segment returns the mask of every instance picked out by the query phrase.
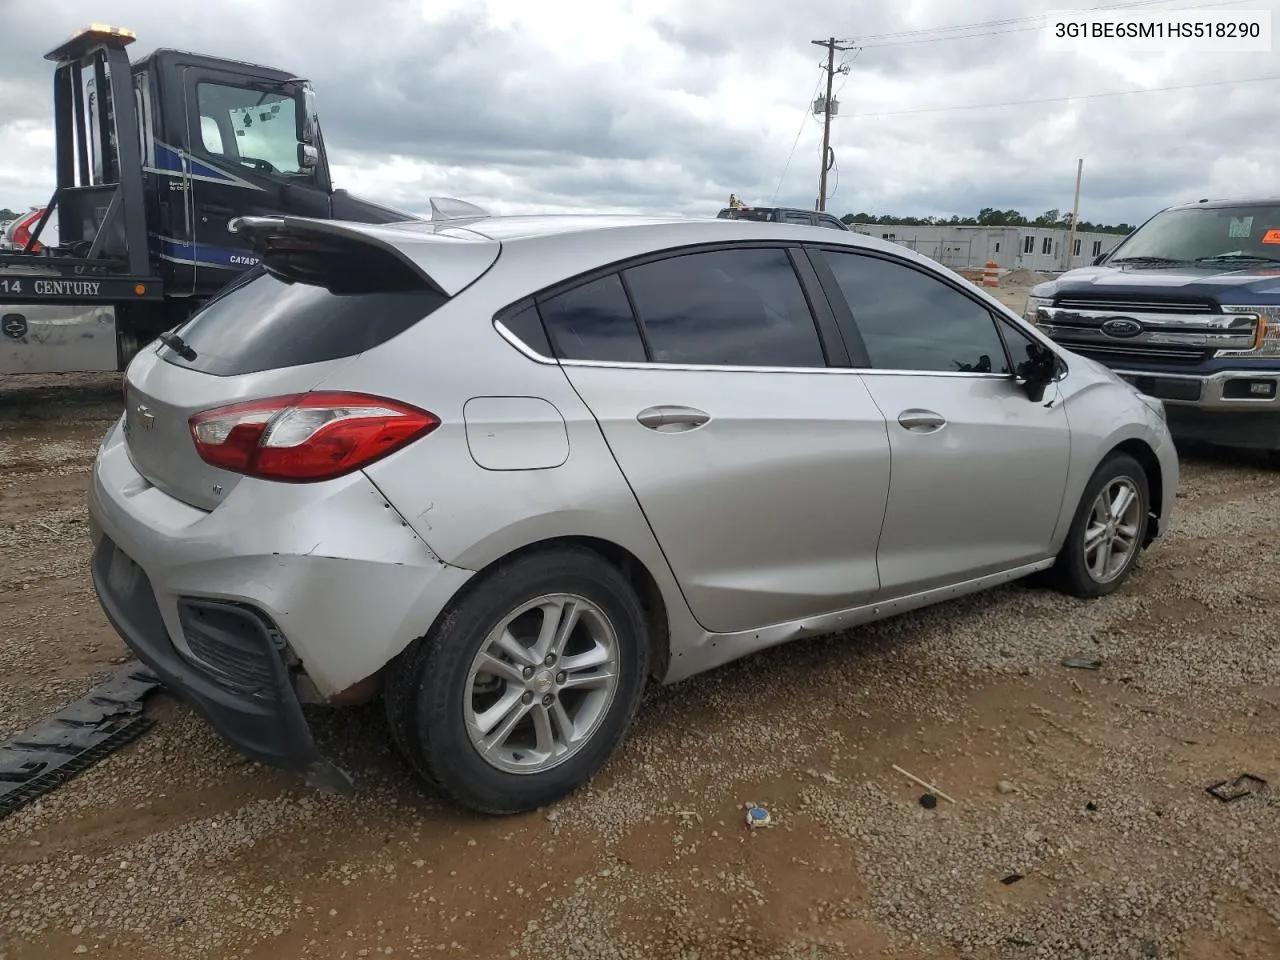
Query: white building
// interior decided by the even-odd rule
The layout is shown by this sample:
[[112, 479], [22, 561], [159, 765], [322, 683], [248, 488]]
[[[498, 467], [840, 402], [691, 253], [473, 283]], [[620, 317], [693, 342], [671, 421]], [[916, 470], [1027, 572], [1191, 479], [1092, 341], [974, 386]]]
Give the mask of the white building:
[[984, 226], [878, 224], [855, 222], [848, 225], [853, 231], [899, 243], [952, 268], [980, 268], [990, 260], [1007, 269], [1023, 268], [1041, 272], [1052, 272], [1088, 265], [1097, 256], [1111, 249], [1124, 237], [1119, 234], [1077, 232], [1069, 264], [1066, 250], [1069, 234], [1068, 229], [1027, 226], [998, 227]]

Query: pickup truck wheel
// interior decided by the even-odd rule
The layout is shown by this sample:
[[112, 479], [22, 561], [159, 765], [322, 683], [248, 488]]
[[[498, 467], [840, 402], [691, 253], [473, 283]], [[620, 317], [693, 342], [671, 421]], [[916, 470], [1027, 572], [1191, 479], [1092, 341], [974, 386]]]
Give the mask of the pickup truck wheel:
[[648, 629], [640, 603], [627, 580], [596, 553], [578, 547], [536, 552], [496, 566], [441, 615], [435, 627], [390, 664], [385, 700], [393, 738], [421, 779], [462, 805], [488, 813], [510, 814], [544, 806], [576, 790], [605, 763], [623, 738], [638, 706], [648, 671]]
[[1066, 539], [1051, 572], [1053, 583], [1062, 591], [1081, 598], [1097, 598], [1114, 592], [1128, 579], [1142, 549], [1149, 518], [1149, 484], [1144, 470], [1136, 460], [1126, 454], [1112, 454], [1098, 467], [1084, 491]]

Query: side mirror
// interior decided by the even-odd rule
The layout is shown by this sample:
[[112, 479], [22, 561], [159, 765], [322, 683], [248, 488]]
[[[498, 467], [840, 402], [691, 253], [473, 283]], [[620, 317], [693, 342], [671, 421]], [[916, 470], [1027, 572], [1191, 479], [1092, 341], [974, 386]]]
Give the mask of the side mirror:
[[317, 142], [318, 118], [314, 91], [310, 83], [304, 80], [295, 99], [297, 124], [297, 139], [302, 145], [314, 146]]
[[313, 169], [318, 165], [319, 159], [319, 151], [315, 146], [304, 143], [299, 143], [297, 149], [297, 162], [300, 169]]
[[1028, 359], [1017, 365], [1015, 373], [1018, 379], [1022, 381], [1022, 387], [1029, 400], [1037, 403], [1042, 401], [1047, 388], [1058, 376], [1059, 364], [1057, 354], [1038, 343], [1027, 345], [1026, 350]]

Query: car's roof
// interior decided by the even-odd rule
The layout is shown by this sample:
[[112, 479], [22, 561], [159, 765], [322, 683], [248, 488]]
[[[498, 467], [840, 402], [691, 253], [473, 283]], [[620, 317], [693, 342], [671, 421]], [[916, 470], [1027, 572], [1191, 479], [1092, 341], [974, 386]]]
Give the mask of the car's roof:
[[503, 242], [520, 241], [570, 234], [597, 234], [620, 231], [660, 234], [667, 236], [679, 234], [683, 243], [714, 242], [719, 239], [779, 239], [787, 229], [798, 231], [797, 238], [827, 238], [837, 242], [849, 242], [841, 235], [832, 236], [831, 229], [801, 224], [785, 224], [706, 217], [657, 216], [618, 214], [557, 214], [551, 215], [494, 216], [461, 219], [406, 221], [381, 226], [411, 235], [450, 234], [470, 233], [475, 237]]
[[1168, 209], [1210, 208], [1227, 208], [1253, 206], [1265, 206], [1280, 205], [1280, 197], [1245, 197], [1243, 198], [1221, 198], [1198, 201], [1191, 201], [1174, 205]]

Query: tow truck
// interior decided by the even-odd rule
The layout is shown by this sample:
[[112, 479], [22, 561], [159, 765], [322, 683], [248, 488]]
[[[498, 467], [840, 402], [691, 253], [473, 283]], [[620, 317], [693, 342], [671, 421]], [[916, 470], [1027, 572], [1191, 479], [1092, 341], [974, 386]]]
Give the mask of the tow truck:
[[[123, 370], [137, 350], [187, 318], [215, 293], [258, 262], [243, 239], [230, 231], [229, 222], [238, 217], [280, 214], [375, 223], [422, 219], [334, 189], [310, 81], [279, 69], [164, 48], [131, 63], [125, 48], [137, 38], [130, 29], [93, 24], [44, 56], [54, 63], [56, 188], [21, 249], [0, 251], [0, 374]], [[55, 215], [58, 239], [43, 245], [41, 237]]]

